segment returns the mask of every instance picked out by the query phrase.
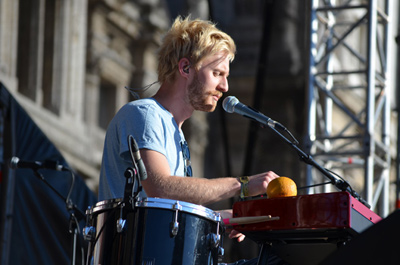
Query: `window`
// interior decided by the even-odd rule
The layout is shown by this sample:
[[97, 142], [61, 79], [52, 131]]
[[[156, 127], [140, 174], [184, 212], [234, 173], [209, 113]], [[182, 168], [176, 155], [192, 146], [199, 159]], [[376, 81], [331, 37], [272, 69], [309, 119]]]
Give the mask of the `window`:
[[102, 78], [100, 86], [99, 105], [99, 112], [98, 123], [101, 128], [106, 129], [107, 129], [108, 124], [111, 120], [115, 114], [116, 106], [116, 88], [114, 84], [103, 79]]

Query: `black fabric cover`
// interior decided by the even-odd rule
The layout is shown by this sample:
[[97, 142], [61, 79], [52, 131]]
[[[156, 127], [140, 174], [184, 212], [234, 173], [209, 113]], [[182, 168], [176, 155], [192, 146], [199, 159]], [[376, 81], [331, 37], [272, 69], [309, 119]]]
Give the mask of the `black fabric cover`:
[[[58, 150], [0, 82], [0, 92], [1, 98], [0, 103], [3, 108], [4, 129], [3, 134], [4, 138], [3, 155], [1, 167], [4, 179], [4, 172], [15, 174], [13, 182], [1, 181], [2, 191], [6, 190], [4, 185], [10, 185], [13, 196], [5, 198], [12, 205], [12, 214], [9, 218], [12, 224], [11, 237], [9, 243], [8, 264], [28, 264], [53, 265], [72, 264], [72, 243], [73, 235], [69, 232], [70, 218], [71, 211], [67, 210], [65, 201], [43, 181], [35, 175], [32, 169], [9, 169], [9, 161], [12, 156], [17, 156], [20, 160], [33, 161], [39, 161], [52, 160], [68, 167], [67, 163]], [[87, 207], [95, 204], [97, 200], [96, 196], [86, 185], [81, 177], [75, 174], [75, 183], [71, 197], [71, 201], [76, 205], [79, 211], [75, 211], [77, 218], [80, 212], [85, 214]], [[66, 198], [71, 186], [71, 173], [45, 169], [38, 170], [44, 178], [62, 197]], [[87, 244], [82, 238], [82, 230], [86, 223], [85, 218], [81, 218], [78, 228], [79, 235], [78, 237], [75, 264], [82, 264], [82, 260], [85, 260]], [[6, 204], [3, 200], [1, 205]]]

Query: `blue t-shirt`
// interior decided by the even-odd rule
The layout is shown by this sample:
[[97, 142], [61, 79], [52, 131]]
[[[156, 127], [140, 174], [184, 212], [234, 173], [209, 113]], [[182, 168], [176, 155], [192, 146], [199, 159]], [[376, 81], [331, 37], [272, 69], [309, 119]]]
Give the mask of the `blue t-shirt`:
[[[171, 170], [170, 175], [184, 176], [184, 165], [181, 146], [180, 143], [185, 139], [183, 134], [180, 130], [172, 114], [168, 111], [153, 98], [147, 98], [129, 102], [120, 109], [110, 123], [107, 130], [105, 139], [101, 169], [100, 175], [99, 192], [99, 201], [115, 198], [122, 198], [124, 194], [126, 179], [124, 175], [127, 168], [132, 166], [132, 160], [130, 155], [128, 137], [132, 134], [138, 145], [139, 149], [147, 149], [156, 151], [164, 155], [167, 159]], [[144, 192], [141, 196], [145, 196]]]

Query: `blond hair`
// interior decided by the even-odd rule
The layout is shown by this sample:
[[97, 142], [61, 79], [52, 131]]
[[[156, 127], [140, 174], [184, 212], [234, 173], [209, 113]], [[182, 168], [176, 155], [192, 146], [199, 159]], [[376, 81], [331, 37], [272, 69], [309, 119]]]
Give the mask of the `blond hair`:
[[192, 20], [188, 17], [183, 19], [179, 15], [175, 20], [171, 28], [166, 34], [163, 39], [163, 42], [159, 50], [158, 71], [158, 80], [161, 84], [167, 80], [174, 81], [174, 75], [178, 67], [178, 62], [183, 58], [187, 58], [190, 62], [192, 66], [197, 67], [199, 62], [206, 56], [215, 54], [219, 52], [225, 52], [232, 63], [236, 52], [236, 47], [234, 42], [230, 36], [218, 29], [214, 23], [198, 19]]

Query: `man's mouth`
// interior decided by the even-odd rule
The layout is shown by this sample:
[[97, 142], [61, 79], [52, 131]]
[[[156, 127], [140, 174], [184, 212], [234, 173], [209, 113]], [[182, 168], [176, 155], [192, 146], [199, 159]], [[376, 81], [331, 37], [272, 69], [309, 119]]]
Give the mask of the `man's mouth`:
[[213, 95], [213, 97], [216, 102], [222, 97], [222, 93], [218, 93], [220, 94]]

